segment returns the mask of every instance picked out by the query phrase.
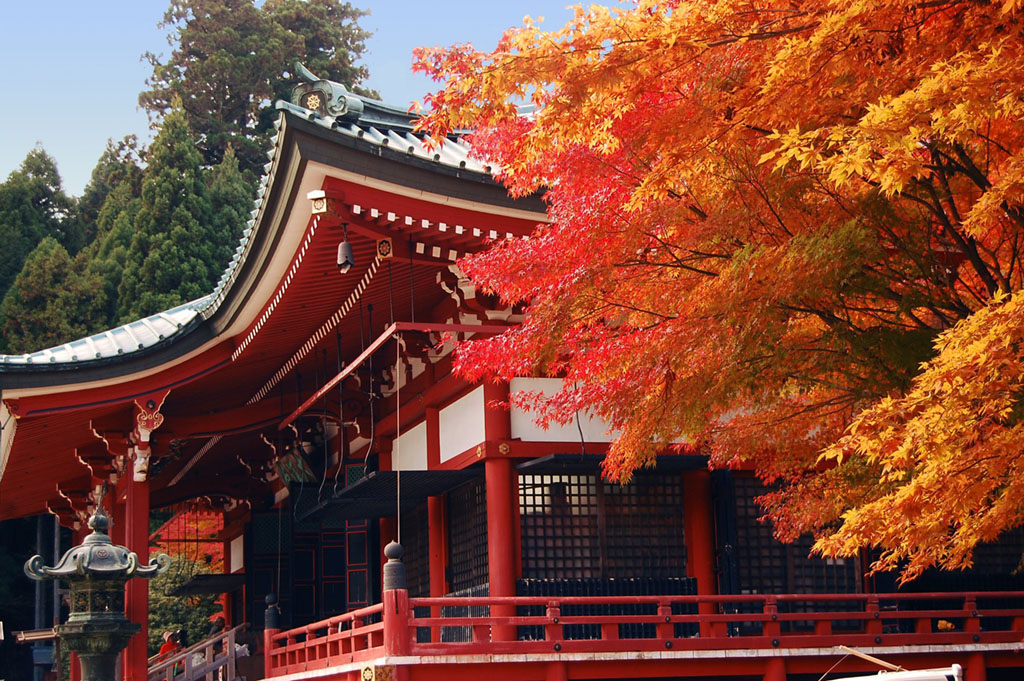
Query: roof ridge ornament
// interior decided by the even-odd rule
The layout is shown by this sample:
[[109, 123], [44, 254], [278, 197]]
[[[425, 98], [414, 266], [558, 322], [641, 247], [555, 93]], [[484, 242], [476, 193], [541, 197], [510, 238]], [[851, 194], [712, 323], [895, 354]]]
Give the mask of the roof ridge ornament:
[[337, 120], [358, 121], [364, 109], [363, 101], [357, 96], [349, 92], [345, 86], [336, 82], [319, 78], [299, 62], [295, 62], [294, 67], [295, 74], [304, 81], [292, 89], [291, 103], [318, 114], [323, 117]]

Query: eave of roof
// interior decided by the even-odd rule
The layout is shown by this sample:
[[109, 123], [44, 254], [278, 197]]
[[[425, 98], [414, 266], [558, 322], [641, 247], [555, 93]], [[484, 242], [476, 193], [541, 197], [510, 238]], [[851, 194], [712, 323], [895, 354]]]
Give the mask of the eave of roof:
[[[311, 125], [318, 137], [433, 174], [440, 174], [494, 188], [501, 187], [490, 174], [490, 167], [470, 156], [469, 146], [460, 139], [445, 139], [436, 145], [430, 140], [412, 133], [412, 116], [403, 126], [399, 109], [363, 98], [369, 105], [358, 122], [337, 120], [286, 102], [276, 102], [280, 112], [264, 172], [259, 183], [251, 213], [234, 254], [211, 293], [166, 311], [81, 339], [35, 352], [18, 355], [0, 355], [0, 388], [11, 388], [84, 382], [118, 373], [128, 373], [152, 367], [195, 349], [217, 335], [208, 323], [231, 297], [248, 295], [248, 290], [240, 290], [236, 283], [253, 250], [254, 232], [264, 213], [282, 157], [288, 154], [286, 136], [280, 132], [290, 126], [301, 130]], [[502, 204], [525, 205], [542, 215], [544, 205], [538, 200], [512, 199], [504, 194]]]

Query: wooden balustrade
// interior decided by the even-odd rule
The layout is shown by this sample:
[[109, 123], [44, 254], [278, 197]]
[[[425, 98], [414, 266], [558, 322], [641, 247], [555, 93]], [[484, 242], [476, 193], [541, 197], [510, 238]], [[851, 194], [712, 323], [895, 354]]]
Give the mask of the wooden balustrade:
[[274, 675], [325, 668], [351, 662], [358, 662], [378, 657], [384, 646], [384, 631], [383, 604], [377, 604], [297, 628], [270, 635], [270, 645], [265, 652], [266, 668]]
[[[854, 646], [895, 645], [939, 645], [1019, 642], [1024, 634], [1024, 592], [921, 593], [871, 594], [546, 597], [454, 597], [406, 599], [402, 591], [397, 607], [384, 609], [380, 604], [273, 635], [268, 669], [275, 675], [396, 655], [442, 655], [559, 652], [612, 652], [665, 650], [790, 649], [832, 647], [839, 644]], [[496, 640], [494, 630], [519, 632], [515, 640]], [[469, 614], [455, 617], [440, 614], [453, 608]]]
[[189, 647], [162, 659], [158, 655], [149, 659], [148, 681], [197, 681], [201, 679], [208, 681], [232, 681], [237, 678], [236, 665], [236, 637], [247, 625], [243, 624], [201, 641]]

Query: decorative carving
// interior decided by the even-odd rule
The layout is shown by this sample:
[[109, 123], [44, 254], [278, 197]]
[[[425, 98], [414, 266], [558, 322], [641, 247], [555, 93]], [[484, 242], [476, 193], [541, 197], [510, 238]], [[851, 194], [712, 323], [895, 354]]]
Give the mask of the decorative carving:
[[148, 441], [149, 435], [163, 424], [164, 420], [164, 416], [158, 411], [154, 411], [150, 412], [140, 408], [136, 415], [136, 428], [138, 433], [143, 434], [143, 439]]
[[364, 109], [363, 101], [352, 94], [341, 84], [328, 80], [320, 79], [301, 64], [297, 62], [294, 66], [295, 74], [305, 81], [294, 88], [292, 92], [291, 103], [326, 117], [332, 117], [336, 119], [358, 120]]
[[143, 449], [135, 448], [133, 459], [133, 480], [137, 482], [143, 482], [147, 480], [151, 453], [151, 449], [147, 448]]
[[161, 426], [165, 420], [160, 410], [170, 390], [166, 390], [140, 400], [135, 400], [135, 421], [133, 433], [134, 444], [133, 469], [133, 480], [137, 482], [145, 482], [148, 477], [151, 449], [150, 443], [152, 432]]
[[394, 681], [395, 677], [395, 670], [393, 666], [367, 666], [362, 668], [361, 673], [361, 681]]

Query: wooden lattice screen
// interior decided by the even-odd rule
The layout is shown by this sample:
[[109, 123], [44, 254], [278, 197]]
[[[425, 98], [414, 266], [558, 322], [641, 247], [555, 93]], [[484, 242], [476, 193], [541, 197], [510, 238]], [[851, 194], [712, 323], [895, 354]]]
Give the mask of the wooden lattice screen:
[[583, 475], [522, 475], [519, 481], [523, 566], [523, 577], [527, 579], [567, 579], [661, 577], [683, 577], [686, 572], [686, 555], [683, 528], [682, 484], [679, 476], [642, 474], [635, 476], [633, 483], [623, 486], [602, 482], [596, 474]]
[[449, 585], [451, 592], [458, 592], [488, 583], [486, 498], [484, 478], [477, 478], [457, 487], [449, 493], [449, 541], [450, 551], [449, 562], [450, 568]]

